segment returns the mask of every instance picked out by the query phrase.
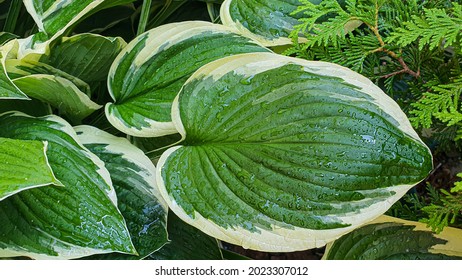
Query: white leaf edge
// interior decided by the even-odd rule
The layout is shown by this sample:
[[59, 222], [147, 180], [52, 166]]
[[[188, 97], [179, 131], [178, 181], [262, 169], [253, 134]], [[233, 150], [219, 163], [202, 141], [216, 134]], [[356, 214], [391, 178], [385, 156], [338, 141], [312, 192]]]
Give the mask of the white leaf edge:
[[[141, 51], [139, 52], [133, 61], [133, 69], [138, 69], [150, 59], [161, 52], [181, 42], [205, 32], [228, 33], [235, 33], [229, 28], [222, 25], [201, 21], [185, 21], [183, 22], [165, 24], [145, 32], [130, 42], [119, 54], [115, 59], [109, 71], [107, 85], [111, 98], [117, 103], [117, 99], [114, 94], [114, 90], [111, 85], [118, 66], [127, 54], [133, 51], [139, 42], [146, 41]], [[113, 110], [118, 110], [116, 105], [112, 103], [107, 103], [105, 107], [105, 113], [108, 120], [115, 128], [129, 135], [139, 137], [157, 137], [174, 134], [177, 132], [173, 122], [161, 122], [148, 118], [143, 119], [149, 125], [138, 128], [133, 127], [124, 120], [117, 117], [113, 114]], [[136, 70], [130, 74], [136, 75]]]
[[142, 172], [138, 173], [151, 188], [146, 188], [143, 186], [137, 186], [156, 197], [163, 208], [167, 210], [167, 205], [160, 193], [157, 187], [155, 172], [156, 168], [153, 162], [138, 148], [129, 142], [127, 138], [118, 137], [92, 126], [85, 125], [74, 126], [74, 128], [80, 141], [83, 145], [94, 144], [98, 144], [105, 145], [104, 149], [105, 149], [107, 153], [120, 155], [125, 160], [130, 162], [144, 170]]
[[[44, 254], [22, 251], [20, 252], [6, 248], [0, 248], [0, 258], [23, 256], [27, 256], [39, 260], [61, 260], [79, 258], [91, 255], [98, 254], [111, 253], [112, 251], [82, 247], [67, 243], [49, 236], [55, 240], [53, 249], [57, 254], [57, 256], [51, 256]], [[100, 190], [106, 193], [108, 197], [114, 205], [117, 206], [117, 199], [115, 191], [113, 187], [109, 172], [105, 167], [104, 163], [100, 159], [81, 144], [75, 131], [65, 120], [55, 115], [44, 116], [37, 118], [55, 122], [57, 126], [55, 128], [60, 130], [71, 136], [81, 149], [81, 152], [99, 168], [97, 171], [105, 182], [109, 189], [100, 188]], [[12, 114], [12, 116], [18, 116], [31, 118], [35, 118], [21, 112], [15, 112], [8, 112], [0, 114], [0, 116], [7, 114]], [[72, 248], [71, 250], [57, 246], [59, 243], [68, 245]], [[128, 230], [124, 221], [125, 230], [129, 232]], [[117, 207], [116, 208], [122, 218], [122, 215]]]
[[4, 75], [6, 76], [11, 83], [12, 86], [16, 89], [18, 93], [24, 95], [21, 97], [22, 96], [14, 97], [4, 97], [0, 98], [0, 100], [4, 99], [6, 100], [7, 99], [30, 100], [30, 98], [16, 86], [12, 80], [9, 76], [7, 71], [7, 67], [6, 63], [7, 59], [11, 58], [11, 57], [16, 55], [18, 44], [16, 40], [11, 40], [4, 45], [0, 47], [0, 62], [3, 68]]
[[[222, 4], [220, 10], [220, 17], [222, 24], [230, 28], [236, 32], [244, 36], [252, 39], [260, 43], [265, 46], [271, 47], [272, 46], [279, 46], [292, 44], [292, 40], [287, 37], [281, 37], [270, 40], [262, 35], [255, 34], [245, 27], [238, 21], [234, 21], [230, 13], [230, 5], [233, 0], [225, 0]], [[306, 41], [306, 38], [299, 37], [300, 42]]]
[[[448, 241], [444, 244], [437, 244], [433, 246], [428, 251], [433, 254], [444, 254], [450, 256], [462, 256], [462, 239], [459, 237], [462, 236], [462, 230], [458, 228], [449, 227], [445, 227], [441, 233], [437, 234], [433, 233], [435, 237]], [[419, 222], [411, 221], [406, 220], [385, 215], [382, 215], [366, 224], [370, 225], [386, 223], [396, 223], [405, 226], [414, 226], [413, 231], [420, 231], [431, 232], [427, 224]], [[326, 247], [326, 250], [324, 254], [322, 259], [326, 260], [329, 252], [334, 243], [335, 242], [329, 242]]]
[[[73, 101], [77, 99], [79, 103], [85, 107], [90, 111], [95, 111], [103, 107], [102, 106], [94, 102], [83, 92], [71, 81], [65, 78], [58, 76], [47, 74], [34, 74], [14, 79], [13, 82], [27, 80], [32, 78], [36, 80], [48, 80], [53, 82], [57, 82], [61, 86], [66, 89], [66, 92], [60, 92], [60, 94], [67, 93], [75, 95], [72, 98]], [[41, 97], [36, 96], [35, 98], [43, 101], [48, 102], [40, 98]], [[62, 98], [69, 99], [70, 96], [64, 96], [63, 94]], [[70, 116], [75, 117], [74, 115], [66, 113], [63, 114]]]
[[[39, 57], [45, 54], [49, 51], [49, 44], [56, 39], [63, 35], [66, 30], [71, 26], [80, 20], [82, 17], [105, 1], [106, 0], [94, 0], [81, 11], [74, 17], [63, 27], [56, 33], [47, 40], [43, 42], [36, 42], [32, 49], [33, 39], [33, 35], [23, 39], [18, 39], [19, 44], [18, 57], [20, 60], [27, 56], [35, 57]], [[33, 4], [34, 0], [23, 0], [24, 5], [38, 27], [40, 31], [45, 32], [43, 22], [44, 16], [38, 14], [35, 9]], [[50, 10], [52, 8], [50, 7], [48, 14], [58, 10]], [[63, 1], [55, 1], [55, 3], [62, 4]], [[75, 0], [64, 0], [64, 2], [71, 2]]]
[[[381, 190], [385, 192], [394, 192], [394, 195], [385, 200], [362, 209], [357, 213], [348, 213], [344, 216], [335, 216], [343, 222], [351, 225], [347, 227], [327, 230], [314, 230], [296, 227], [292, 229], [281, 228], [273, 226], [271, 231], [261, 229], [260, 233], [251, 232], [239, 226], [234, 229], [225, 229], [205, 218], [198, 212], [194, 213], [195, 219], [188, 215], [167, 191], [162, 175], [162, 170], [170, 155], [183, 146], [176, 146], [170, 148], [162, 154], [157, 164], [156, 178], [161, 193], [172, 211], [185, 222], [220, 240], [239, 245], [245, 248], [270, 252], [286, 252], [304, 250], [323, 246], [360, 226], [375, 219], [384, 213], [410, 189], [416, 184], [391, 186]], [[358, 87], [360, 91], [372, 97], [371, 102], [382, 108], [398, 123], [398, 128], [415, 140], [423, 144], [407, 118], [395, 101], [369, 80], [363, 76], [347, 68], [331, 63], [305, 60], [269, 53], [250, 53], [234, 55], [217, 60], [202, 67], [198, 70], [186, 81], [185, 85], [194, 80], [201, 79], [211, 76], [216, 80], [229, 72], [250, 77], [268, 70], [280, 67], [289, 63], [293, 63], [301, 66], [305, 69], [320, 75], [342, 78], [345, 82]], [[180, 118], [179, 95], [176, 96], [172, 108], [172, 119], [183, 139], [186, 139], [186, 132]]]

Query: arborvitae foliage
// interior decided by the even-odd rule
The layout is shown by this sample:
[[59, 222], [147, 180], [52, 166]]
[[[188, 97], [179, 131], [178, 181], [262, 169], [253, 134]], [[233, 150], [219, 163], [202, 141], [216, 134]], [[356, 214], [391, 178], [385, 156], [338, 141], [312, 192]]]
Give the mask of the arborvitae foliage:
[[[380, 86], [397, 101], [408, 115], [416, 130], [426, 132], [428, 142], [432, 144], [435, 151], [455, 148], [462, 149], [462, 115], [461, 104], [462, 82], [462, 1], [432, 0], [325, 0], [318, 4], [314, 4], [307, 0], [299, 0], [303, 4], [293, 13], [303, 13], [304, 17], [292, 33], [293, 45], [285, 53], [311, 60], [321, 60], [337, 63], [350, 68], [368, 77]], [[439, 231], [446, 225], [455, 222], [462, 209], [462, 183], [457, 183], [451, 190], [454, 194], [444, 190], [438, 203], [431, 202], [427, 205], [419, 204], [423, 214], [419, 218], [426, 220], [434, 230]]]

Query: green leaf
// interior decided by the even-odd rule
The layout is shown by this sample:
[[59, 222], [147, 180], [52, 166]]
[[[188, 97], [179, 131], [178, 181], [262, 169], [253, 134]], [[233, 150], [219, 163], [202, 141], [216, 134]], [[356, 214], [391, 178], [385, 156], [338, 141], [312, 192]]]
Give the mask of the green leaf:
[[120, 252], [132, 254], [137, 253], [134, 249], [124, 220], [116, 206], [116, 197], [109, 174], [102, 161], [80, 144], [72, 127], [59, 117], [51, 116], [36, 118], [17, 113], [8, 113], [0, 116], [0, 137], [24, 140], [48, 141], [47, 156], [51, 167], [56, 177], [65, 187], [59, 187], [49, 186], [36, 188], [21, 192], [1, 201], [0, 206], [0, 257], [25, 256], [42, 259], [47, 258], [76, 258], [93, 254], [115, 252]]
[[4, 138], [0, 138], [0, 189], [0, 201], [14, 194], [24, 190], [53, 184], [59, 186], [63, 185], [56, 179], [48, 163], [46, 153], [48, 142], [25, 140], [19, 140]]
[[14, 34], [7, 32], [0, 32], [0, 46], [9, 41], [13, 39], [18, 38], [18, 36]]
[[[36, 74], [41, 74], [50, 75], [58, 77], [61, 77], [70, 81], [82, 92], [89, 96], [91, 95], [91, 90], [89, 84], [78, 78], [67, 73], [48, 64], [38, 61], [31, 60], [25, 59], [19, 59], [13, 58], [7, 60], [5, 64], [6, 66], [6, 70], [8, 74], [12, 80], [23, 77]], [[46, 56], [41, 56], [42, 60]]]
[[448, 228], [440, 234], [436, 235], [427, 228], [425, 224], [403, 220], [385, 216], [383, 216], [378, 219], [340, 238], [327, 246], [323, 259], [332, 260], [377, 260], [392, 259], [396, 260], [423, 259], [431, 260], [438, 259], [442, 260], [447, 259], [462, 259], [462, 242], [460, 242], [460, 238], [462, 230], [453, 228]]
[[[221, 7], [220, 16], [224, 26], [228, 26], [237, 32], [260, 42], [266, 46], [273, 46], [290, 44], [292, 43], [288, 36], [296, 25], [300, 24], [299, 20], [300, 14], [294, 15], [292, 14], [301, 4], [299, 0], [273, 0], [269, 1], [247, 0], [225, 0]], [[319, 3], [319, 0], [310, 0], [310, 2]]]
[[34, 56], [40, 56], [47, 53], [49, 49], [49, 44], [64, 34], [68, 33], [70, 29], [83, 19], [100, 10], [119, 5], [133, 2], [135, 0], [49, 0], [45, 1], [39, 0], [23, 0], [26, 8], [28, 12], [34, 20], [40, 32], [23, 39], [18, 40], [20, 45], [19, 58], [23, 58], [31, 54]]
[[37, 25], [40, 31], [45, 33], [50, 37], [63, 32], [70, 26], [78, 21], [99, 5], [105, 1], [103, 0], [66, 0], [62, 1], [50, 0], [46, 1], [38, 0], [24, 0], [24, 4], [25, 6]]
[[383, 213], [409, 189], [427, 176], [432, 168], [432, 157], [430, 151], [422, 142], [397, 104], [369, 80], [353, 71], [334, 64], [296, 59], [269, 53], [252, 53], [232, 56], [212, 62], [195, 72], [185, 84], [173, 104], [172, 114], [174, 123], [184, 139], [181, 146], [171, 147], [159, 159], [157, 173], [158, 186], [169, 206], [179, 217], [210, 235], [228, 242], [263, 251], [285, 251], [300, 250], [321, 246]]
[[163, 247], [158, 251], [150, 255], [148, 259], [163, 260], [219, 260], [224, 259], [216, 239], [209, 236], [194, 227], [188, 225], [171, 212], [169, 212], [168, 219], [168, 229], [170, 242]]
[[110, 70], [108, 84], [110, 93], [115, 102], [106, 105], [106, 116], [113, 126], [126, 134], [143, 137], [156, 137], [176, 133], [170, 114], [172, 101], [188, 77], [201, 66], [209, 62], [228, 55], [240, 53], [270, 51], [249, 39], [233, 33], [221, 25], [198, 21], [189, 21], [164, 25], [144, 33], [128, 44], [115, 60]]
[[12, 40], [5, 45], [0, 47], [0, 99], [20, 99], [25, 100], [29, 99], [21, 90], [17, 88], [10, 78], [6, 70], [6, 60], [8, 59], [10, 51], [15, 48], [15, 44]]
[[100, 108], [102, 107], [95, 103], [84, 93], [80, 91], [74, 83], [64, 78], [57, 76], [41, 74], [36, 74], [15, 79], [14, 82], [20, 89], [31, 97], [48, 103], [59, 110], [60, 114], [65, 115], [75, 122], [78, 122]]
[[106, 80], [109, 69], [113, 61], [118, 54], [126, 45], [125, 41], [119, 37], [111, 38], [93, 34], [78, 34], [78, 35], [63, 38], [59, 44], [51, 48], [48, 64], [88, 83], [96, 81], [101, 81]]
[[128, 142], [127, 139], [117, 137], [93, 127], [87, 126], [77, 126], [75, 129], [80, 141], [91, 151], [104, 161], [106, 167], [110, 172], [112, 181], [118, 198], [118, 206], [122, 214], [127, 222], [127, 226], [132, 237], [133, 243], [139, 255], [135, 256], [122, 255], [116, 256], [112, 254], [97, 256], [98, 259], [110, 259], [114, 258], [119, 259], [137, 259], [144, 258], [161, 248], [168, 241], [167, 234], [167, 206], [157, 189], [155, 178], [155, 166], [143, 152]]

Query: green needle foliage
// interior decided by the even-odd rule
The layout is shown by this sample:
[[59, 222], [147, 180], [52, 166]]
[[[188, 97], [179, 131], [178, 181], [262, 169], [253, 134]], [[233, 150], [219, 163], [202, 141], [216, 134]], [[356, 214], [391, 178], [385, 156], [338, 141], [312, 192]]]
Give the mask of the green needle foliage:
[[[319, 60], [337, 63], [361, 73], [371, 79], [396, 100], [408, 115], [414, 127], [426, 132], [428, 142], [433, 144], [435, 152], [446, 149], [461, 148], [462, 130], [462, 112], [460, 108], [462, 85], [462, 46], [461, 42], [462, 26], [462, 1], [434, 0], [430, 1], [420, 0], [326, 0], [316, 5], [307, 0], [299, 0], [303, 4], [293, 13], [304, 13], [300, 26], [296, 26], [291, 35], [293, 46], [286, 50], [285, 54], [292, 55], [311, 60]], [[436, 231], [441, 231], [444, 226], [456, 222], [462, 208], [461, 182], [457, 184], [452, 193], [444, 190], [438, 203], [430, 202], [427, 206], [406, 203], [423, 210], [420, 218], [424, 220]]]

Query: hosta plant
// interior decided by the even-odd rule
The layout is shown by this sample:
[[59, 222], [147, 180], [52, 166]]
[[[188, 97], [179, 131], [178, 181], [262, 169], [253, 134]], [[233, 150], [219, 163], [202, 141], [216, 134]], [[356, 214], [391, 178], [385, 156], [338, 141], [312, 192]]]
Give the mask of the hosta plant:
[[[0, 257], [120, 259], [223, 258], [217, 239], [263, 251], [294, 251], [322, 246], [380, 216], [411, 187], [425, 178], [432, 168], [432, 155], [397, 104], [370, 80], [348, 69], [332, 63], [316, 62], [282, 56], [271, 51], [263, 41], [256, 41], [238, 28], [196, 20], [165, 24], [143, 32], [148, 7], [142, 5], [138, 36], [128, 40], [99, 34], [77, 32], [91, 15], [119, 5], [129, 10], [136, 7], [131, 1], [68, 1], [44, 2], [31, 0], [23, 2], [39, 30], [28, 37], [18, 39], [9, 35], [0, 48], [0, 158]], [[267, 10], [291, 6], [294, 1], [270, 1]], [[250, 4], [256, 1], [235, 1]]]

